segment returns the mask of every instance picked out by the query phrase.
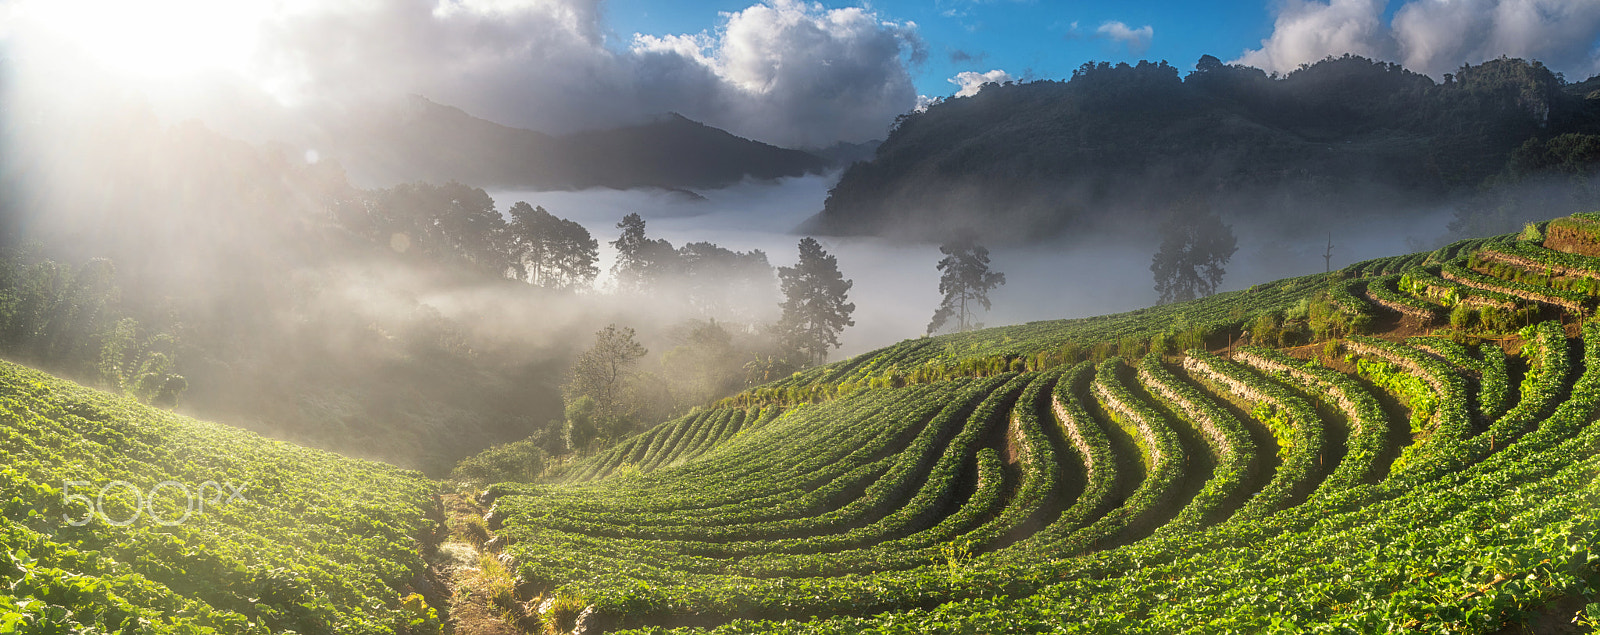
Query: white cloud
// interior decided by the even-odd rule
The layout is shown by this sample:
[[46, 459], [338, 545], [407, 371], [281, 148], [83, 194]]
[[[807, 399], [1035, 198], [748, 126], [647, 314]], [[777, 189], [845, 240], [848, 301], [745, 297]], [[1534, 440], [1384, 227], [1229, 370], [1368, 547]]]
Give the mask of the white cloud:
[[1303, 64], [1346, 53], [1399, 62], [1411, 70], [1438, 76], [1465, 63], [1477, 63], [1503, 55], [1539, 60], [1580, 80], [1600, 71], [1600, 3], [1595, 0], [1411, 0], [1398, 8], [1390, 25], [1383, 24], [1382, 16], [1386, 3], [1380, 0], [1287, 0], [1279, 9], [1273, 32], [1259, 49], [1249, 50], [1233, 61], [1276, 72], [1289, 72]]
[[1539, 60], [1551, 67], [1582, 75], [1570, 79], [1581, 80], [1600, 71], [1600, 61], [1596, 55], [1597, 38], [1600, 34], [1600, 2], [1591, 0], [1414, 0], [1396, 12], [1393, 25], [1402, 64], [1414, 70], [1436, 74], [1452, 71], [1463, 63], [1475, 63], [1503, 55]]
[[1386, 59], [1391, 59], [1392, 41], [1382, 23], [1383, 0], [1331, 0], [1326, 3], [1315, 0], [1287, 0], [1280, 9], [1271, 36], [1262, 42], [1262, 48], [1248, 51], [1232, 63], [1241, 63], [1272, 72], [1286, 73], [1295, 70], [1299, 65], [1346, 53]]
[[971, 71], [963, 71], [947, 81], [960, 87], [955, 97], [969, 97], [977, 94], [985, 84], [1015, 81], [1014, 77], [1002, 70], [996, 69], [983, 73], [979, 73]]
[[[1120, 21], [1106, 21], [1096, 31], [1097, 35], [1123, 44], [1131, 54], [1139, 54], [1147, 50], [1153, 37], [1153, 29], [1149, 24], [1136, 29], [1132, 28]], [[1077, 23], [1072, 23], [1075, 30]]]
[[501, 123], [556, 133], [628, 124], [670, 110], [741, 135], [783, 145], [808, 146], [881, 137], [890, 120], [915, 106], [917, 95], [906, 67], [926, 53], [914, 23], [890, 21], [863, 7], [833, 9], [796, 0], [770, 0], [721, 15], [717, 29], [696, 34], [636, 35], [621, 48], [608, 40], [599, 0], [332, 0], [280, 12], [265, 30], [264, 82], [278, 94], [303, 103], [336, 108], [415, 93]]

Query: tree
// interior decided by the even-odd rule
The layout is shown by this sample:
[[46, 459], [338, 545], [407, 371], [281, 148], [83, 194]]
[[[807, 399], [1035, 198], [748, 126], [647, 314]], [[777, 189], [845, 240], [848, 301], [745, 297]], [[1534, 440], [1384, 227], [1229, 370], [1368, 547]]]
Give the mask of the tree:
[[683, 294], [688, 303], [704, 317], [710, 319], [721, 318], [749, 324], [758, 321], [775, 299], [774, 270], [761, 250], [746, 252], [736, 252], [708, 242], [687, 243], [677, 250], [680, 267], [678, 273], [683, 284]]
[[989, 291], [1005, 284], [1004, 273], [989, 272], [990, 255], [986, 248], [975, 243], [971, 236], [964, 236], [940, 246], [940, 252], [946, 255], [936, 266], [942, 273], [939, 289], [943, 296], [941, 304], [935, 312], [927, 330], [930, 335], [943, 327], [952, 316], [957, 319], [957, 332], [982, 327], [974, 321], [975, 305], [980, 304], [986, 312], [992, 307], [987, 295]]
[[1223, 224], [1219, 216], [1201, 199], [1190, 198], [1179, 203], [1161, 227], [1162, 242], [1150, 265], [1161, 304], [1185, 301], [1213, 294], [1225, 274], [1224, 266], [1237, 250], [1236, 239], [1230, 226]]
[[612, 425], [629, 414], [621, 404], [624, 391], [633, 374], [633, 368], [639, 359], [648, 353], [647, 349], [636, 341], [634, 329], [626, 327], [619, 329], [614, 323], [595, 333], [595, 344], [581, 355], [570, 369], [568, 383], [562, 388], [568, 404], [577, 403], [583, 396], [593, 399], [596, 415], [601, 420], [596, 427]]
[[836, 257], [826, 253], [815, 239], [807, 237], [799, 241], [799, 259], [794, 267], [779, 267], [780, 288], [785, 299], [780, 305], [782, 312], [778, 330], [795, 350], [805, 353], [814, 364], [825, 360], [829, 349], [839, 347], [838, 335], [844, 328], [855, 325], [850, 316], [856, 305], [845, 301], [854, 281], [844, 279], [838, 270]]
[[507, 260], [506, 221], [495, 209], [493, 200], [483, 190], [452, 181], [444, 185], [421, 183], [406, 183], [371, 193], [365, 211], [368, 218], [360, 224], [369, 237], [402, 253], [408, 253], [443, 262], [459, 262], [494, 275], [502, 275], [512, 266]]
[[512, 264], [519, 277], [535, 285], [556, 289], [566, 289], [591, 283], [597, 274], [597, 242], [581, 224], [556, 217], [541, 207], [534, 207], [525, 202], [518, 202], [509, 209], [512, 219], [507, 228], [512, 250]]
[[610, 243], [618, 250], [617, 260], [612, 269], [618, 290], [625, 293], [645, 294], [653, 291], [656, 285], [679, 270], [679, 256], [670, 243], [663, 239], [652, 240], [645, 236], [645, 221], [636, 213], [630, 213], [615, 226], [623, 231], [618, 239]]

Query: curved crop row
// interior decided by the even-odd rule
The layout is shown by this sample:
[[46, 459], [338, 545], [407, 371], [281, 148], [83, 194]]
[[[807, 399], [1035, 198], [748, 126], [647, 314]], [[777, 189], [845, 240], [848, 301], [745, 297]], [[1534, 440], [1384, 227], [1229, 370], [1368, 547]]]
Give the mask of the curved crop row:
[[1436, 318], [1437, 305], [1422, 301], [1398, 291], [1396, 286], [1401, 280], [1400, 274], [1391, 274], [1368, 282], [1364, 290], [1365, 296], [1377, 305], [1398, 313], [1423, 325], [1431, 324]]
[[1303, 393], [1313, 396], [1343, 413], [1351, 429], [1340, 464], [1325, 480], [1318, 492], [1337, 492], [1363, 482], [1371, 482], [1386, 471], [1387, 466], [1378, 464], [1388, 445], [1389, 422], [1380, 404], [1374, 396], [1344, 374], [1315, 364], [1306, 364], [1275, 351], [1254, 347], [1246, 347], [1236, 352], [1234, 359], [1263, 371], [1285, 375], [1304, 387]]
[[1509, 405], [1510, 388], [1505, 353], [1499, 346], [1491, 343], [1479, 347], [1483, 359], [1473, 358], [1466, 347], [1443, 337], [1410, 337], [1406, 344], [1430, 353], [1463, 370], [1477, 381], [1479, 415], [1482, 420], [1493, 420], [1504, 414]]
[[1443, 361], [1420, 351], [1372, 337], [1352, 336], [1346, 343], [1347, 348], [1354, 353], [1375, 357], [1396, 365], [1412, 373], [1431, 387], [1437, 398], [1431, 426], [1425, 444], [1408, 446], [1397, 463], [1396, 470], [1435, 457], [1452, 457], [1457, 450], [1460, 443], [1472, 435], [1473, 429], [1468, 409], [1468, 392], [1464, 378]]
[[1164, 368], [1158, 356], [1148, 356], [1139, 364], [1139, 379], [1154, 394], [1168, 402], [1191, 422], [1210, 444], [1216, 457], [1216, 465], [1212, 478], [1196, 496], [1193, 502], [1167, 525], [1177, 530], [1197, 528], [1220, 521], [1237, 506], [1249, 492], [1243, 488], [1251, 480], [1256, 450], [1254, 443], [1238, 419], [1203, 395], [1199, 390], [1183, 382]]
[[1462, 263], [1457, 261], [1443, 263], [1440, 274], [1444, 279], [1474, 288], [1508, 295], [1581, 313], [1590, 299], [1587, 295], [1579, 294], [1543, 286], [1530, 285], [1512, 280], [1490, 277], [1471, 270]]
[[1279, 440], [1282, 463], [1271, 481], [1246, 504], [1235, 516], [1245, 519], [1259, 518], [1294, 504], [1310, 493], [1314, 487], [1323, 450], [1324, 434], [1322, 422], [1311, 406], [1280, 384], [1247, 370], [1235, 363], [1202, 351], [1192, 351], [1183, 363], [1186, 370], [1257, 406], [1254, 416]]

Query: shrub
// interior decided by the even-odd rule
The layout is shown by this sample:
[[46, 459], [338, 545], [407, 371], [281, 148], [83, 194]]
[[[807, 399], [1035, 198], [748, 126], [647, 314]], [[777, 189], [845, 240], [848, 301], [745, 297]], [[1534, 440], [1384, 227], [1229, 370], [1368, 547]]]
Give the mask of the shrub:
[[452, 470], [452, 479], [473, 484], [475, 486], [504, 482], [531, 482], [539, 477], [545, 468], [546, 454], [532, 438], [519, 441], [495, 446], [476, 455], [463, 460]]
[[1459, 304], [1451, 310], [1450, 317], [1450, 325], [1458, 329], [1465, 329], [1471, 327], [1475, 321], [1475, 311], [1470, 307], [1464, 304]]

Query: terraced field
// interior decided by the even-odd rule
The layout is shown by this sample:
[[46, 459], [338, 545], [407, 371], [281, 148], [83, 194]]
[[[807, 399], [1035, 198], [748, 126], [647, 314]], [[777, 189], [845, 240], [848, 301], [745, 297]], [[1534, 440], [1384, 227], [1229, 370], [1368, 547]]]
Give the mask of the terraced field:
[[[1574, 217], [1513, 236], [1462, 242], [1434, 252], [1359, 263], [1334, 274], [1294, 278], [1193, 302], [1092, 319], [1045, 322], [912, 341], [797, 374], [667, 423], [578, 464], [554, 484], [493, 486], [483, 493], [496, 539], [515, 560], [520, 593], [554, 630], [583, 632], [847, 633], [1196, 632], [1497, 632], [1532, 619], [1589, 629], [1600, 616], [1596, 502], [1600, 495], [1600, 324], [1587, 322], [1599, 293], [1600, 259], [1574, 252], [1594, 220]], [[1251, 346], [1244, 330], [1267, 323], [1293, 332], [1302, 323], [1318, 325], [1294, 348]], [[1541, 244], [1553, 224], [1562, 240]]]
[[[1599, 622], [1600, 322], [1590, 322], [1600, 291], [1600, 217], [1581, 216], [1425, 253], [1359, 263], [1334, 274], [1299, 277], [1192, 302], [1088, 319], [1044, 322], [910, 341], [763, 385], [642, 433], [571, 467], [549, 484], [490, 486], [485, 557], [515, 570], [515, 589], [496, 595], [518, 625], [553, 632], [877, 633], [1182, 632], [1514, 632], [1522, 624], [1593, 629]], [[300, 448], [152, 409], [9, 364], [0, 371], [0, 633], [439, 633], [443, 627], [421, 553], [439, 534], [433, 484], [414, 473]]]

